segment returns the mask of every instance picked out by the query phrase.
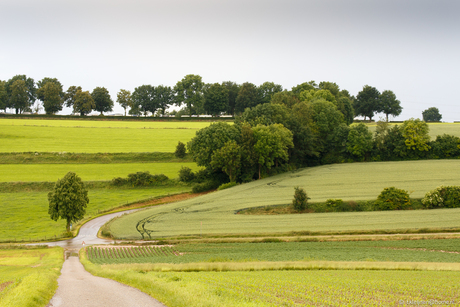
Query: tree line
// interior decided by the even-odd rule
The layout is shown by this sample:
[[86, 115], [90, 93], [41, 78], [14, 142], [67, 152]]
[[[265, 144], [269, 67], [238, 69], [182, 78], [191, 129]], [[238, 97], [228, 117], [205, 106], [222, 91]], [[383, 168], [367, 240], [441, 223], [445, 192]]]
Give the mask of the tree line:
[[197, 164], [206, 168], [207, 176], [203, 176], [215, 181], [213, 185], [207, 183], [206, 187], [214, 187], [226, 182], [246, 182], [300, 167], [312, 166], [335, 163], [373, 161], [388, 161], [451, 158], [458, 158], [460, 154], [460, 137], [448, 135], [437, 136], [436, 140], [430, 140], [428, 123], [419, 119], [409, 119], [398, 125], [391, 125], [385, 121], [378, 121], [375, 132], [371, 132], [364, 123], [351, 125], [339, 104], [331, 102], [326, 94], [319, 89], [312, 92], [300, 91], [307, 99], [300, 100], [273, 100], [269, 103], [261, 104], [248, 108], [240, 115], [236, 117], [233, 124], [221, 122], [212, 124], [198, 131], [195, 136], [187, 145], [188, 153]]
[[[306, 82], [295, 86], [290, 90], [283, 89], [281, 85], [270, 82], [265, 82], [258, 86], [249, 82], [239, 84], [230, 81], [210, 84], [204, 83], [201, 76], [191, 74], [186, 76], [173, 87], [161, 85], [142, 85], [135, 88], [133, 92], [123, 89], [118, 92], [116, 102], [127, 112], [132, 115], [156, 116], [165, 114], [168, 108], [173, 105], [182, 107], [178, 114], [198, 115], [205, 114], [214, 116], [223, 115], [241, 115], [245, 109], [272, 102], [291, 106], [301, 102], [323, 99], [334, 104], [344, 117], [346, 123], [351, 123], [356, 115], [371, 119], [375, 114], [381, 112], [385, 114], [387, 119], [389, 115], [398, 116], [402, 110], [400, 102], [392, 91], [386, 90], [381, 93], [375, 88], [365, 85], [355, 98], [346, 90], [340, 89], [336, 83], [330, 82]], [[83, 90], [81, 86], [70, 86], [65, 92], [60, 81], [55, 78], [44, 78], [37, 82], [25, 75], [17, 75], [6, 81], [0, 81], [0, 109], [15, 109], [17, 114], [24, 112], [38, 111], [42, 107], [47, 114], [55, 114], [62, 110], [64, 106], [73, 108], [73, 114], [87, 115], [94, 110], [102, 114], [113, 110], [114, 103], [106, 87], [96, 87], [91, 92]], [[31, 110], [36, 100], [42, 103]]]

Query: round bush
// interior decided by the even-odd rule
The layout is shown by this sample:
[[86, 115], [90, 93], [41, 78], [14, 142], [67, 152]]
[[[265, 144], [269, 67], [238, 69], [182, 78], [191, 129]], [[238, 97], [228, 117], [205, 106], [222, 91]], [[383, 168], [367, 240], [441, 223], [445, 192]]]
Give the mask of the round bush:
[[455, 208], [460, 207], [460, 186], [441, 186], [427, 193], [423, 199], [422, 198], [422, 203], [425, 207], [429, 209], [436, 208]]
[[380, 194], [375, 202], [375, 210], [403, 210], [409, 208], [411, 204], [408, 192], [404, 190], [393, 187], [385, 188]]

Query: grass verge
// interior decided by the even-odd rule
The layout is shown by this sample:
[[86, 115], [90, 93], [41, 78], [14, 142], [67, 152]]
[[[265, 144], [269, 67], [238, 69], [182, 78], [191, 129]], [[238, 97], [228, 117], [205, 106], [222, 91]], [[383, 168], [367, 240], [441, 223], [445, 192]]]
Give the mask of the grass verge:
[[11, 306], [47, 306], [47, 305], [57, 289], [57, 279], [60, 274], [60, 270], [64, 261], [62, 248], [58, 247], [51, 248], [41, 247], [23, 249], [13, 249], [10, 247], [4, 250], [0, 244], [0, 306], [10, 307]]

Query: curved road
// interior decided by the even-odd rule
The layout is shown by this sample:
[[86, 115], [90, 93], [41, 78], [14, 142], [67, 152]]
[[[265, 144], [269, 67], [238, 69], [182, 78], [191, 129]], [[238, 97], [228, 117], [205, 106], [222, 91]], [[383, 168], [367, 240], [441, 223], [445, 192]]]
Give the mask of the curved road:
[[125, 211], [118, 212], [98, 217], [88, 222], [81, 226], [79, 233], [76, 237], [68, 240], [52, 242], [42, 243], [39, 244], [45, 244], [49, 246], [60, 246], [66, 249], [66, 250], [74, 252], [78, 250], [83, 247], [83, 241], [86, 245], [101, 244], [110, 244], [114, 242], [113, 240], [105, 239], [98, 238], [97, 235], [99, 230], [102, 226], [113, 218], [119, 216], [136, 211], [141, 209], [134, 209]]
[[[78, 257], [71, 256], [66, 259], [61, 270], [61, 275], [58, 279], [58, 288], [55, 294], [49, 303], [49, 307], [98, 306], [125, 307], [123, 306], [144, 307], [164, 307], [164, 305], [153, 298], [137, 289], [122, 284], [112, 280], [100, 277], [94, 276], [85, 270]], [[78, 236], [69, 240], [45, 243], [50, 246], [60, 246], [71, 252], [75, 252], [83, 247], [83, 241], [85, 244], [109, 244], [114, 241], [110, 240], [97, 238], [98, 229], [111, 219], [118, 216], [135, 211], [140, 209], [131, 210], [110, 214], [96, 218], [83, 225], [80, 229]]]

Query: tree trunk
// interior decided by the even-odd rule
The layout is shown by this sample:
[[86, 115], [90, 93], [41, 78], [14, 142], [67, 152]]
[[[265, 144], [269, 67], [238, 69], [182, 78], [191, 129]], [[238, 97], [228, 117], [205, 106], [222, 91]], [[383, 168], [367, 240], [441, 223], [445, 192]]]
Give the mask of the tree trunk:
[[69, 220], [67, 220], [66, 231], [69, 232], [70, 232], [70, 225], [71, 221]]
[[388, 115], [390, 114], [386, 114], [386, 121], [388, 124]]
[[259, 179], [261, 179], [261, 166], [259, 163]]

